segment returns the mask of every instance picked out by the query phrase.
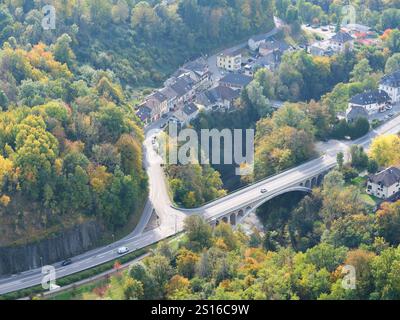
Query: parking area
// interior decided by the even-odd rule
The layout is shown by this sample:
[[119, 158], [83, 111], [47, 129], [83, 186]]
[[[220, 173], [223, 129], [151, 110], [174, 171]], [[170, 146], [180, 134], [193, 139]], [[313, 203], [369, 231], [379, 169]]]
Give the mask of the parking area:
[[396, 103], [398, 104], [393, 105], [391, 109], [386, 110], [383, 112], [379, 112], [372, 115], [370, 115], [369, 120], [371, 122], [377, 121], [382, 122], [388, 121], [389, 120], [399, 114], [400, 114], [400, 103]]
[[335, 35], [335, 33], [336, 27], [332, 25], [323, 26], [319, 26], [307, 24], [306, 25], [302, 25], [302, 29], [318, 35], [324, 39], [324, 40], [329, 39], [333, 36]]

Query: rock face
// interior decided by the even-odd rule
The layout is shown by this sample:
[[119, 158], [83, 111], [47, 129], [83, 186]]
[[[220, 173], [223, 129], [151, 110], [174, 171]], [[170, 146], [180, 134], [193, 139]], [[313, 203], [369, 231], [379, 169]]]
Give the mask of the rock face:
[[5, 275], [12, 274], [40, 267], [43, 262], [43, 265], [55, 263], [76, 255], [80, 254], [93, 248], [99, 244], [102, 235], [103, 229], [97, 221], [89, 221], [76, 226], [73, 228], [65, 230], [51, 238], [45, 239], [34, 243], [30, 243], [22, 246], [16, 246], [0, 247], [0, 275]]

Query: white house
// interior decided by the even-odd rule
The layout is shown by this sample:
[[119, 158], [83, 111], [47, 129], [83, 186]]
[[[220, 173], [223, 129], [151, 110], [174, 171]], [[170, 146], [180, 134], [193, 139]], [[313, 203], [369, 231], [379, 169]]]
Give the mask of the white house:
[[374, 196], [378, 197], [382, 199], [387, 199], [394, 195], [400, 191], [400, 169], [394, 167], [390, 167], [376, 174], [369, 176], [367, 186], [367, 193]]
[[342, 31], [340, 31], [334, 35], [329, 41], [330, 46], [334, 52], [343, 52], [347, 46], [351, 51], [353, 49], [354, 45], [354, 39], [349, 33]]
[[390, 74], [384, 76], [381, 80], [379, 85], [379, 89], [384, 91], [390, 96], [392, 103], [396, 103], [400, 102], [400, 70], [398, 70]]
[[207, 110], [226, 109], [230, 109], [233, 105], [234, 102], [240, 95], [239, 91], [225, 86], [218, 86], [214, 88], [202, 93], [196, 97], [196, 102], [201, 105]]
[[387, 106], [390, 102], [390, 97], [385, 91], [381, 90], [371, 90], [356, 95], [351, 98], [349, 104], [347, 112], [354, 107], [357, 106], [364, 108], [366, 112], [370, 115], [375, 113], [381, 110]]
[[260, 45], [264, 43], [272, 37], [272, 36], [271, 32], [263, 34], [262, 34], [251, 37], [248, 41], [248, 45], [249, 49], [253, 51], [257, 51], [259, 49]]
[[189, 123], [190, 123], [190, 121], [196, 117], [199, 112], [199, 108], [195, 103], [191, 102], [192, 103], [185, 104], [183, 108], [177, 111], [174, 115], [180, 123], [181, 125], [185, 125]]
[[217, 66], [222, 69], [235, 72], [239, 71], [241, 68], [242, 58], [241, 49], [233, 50], [228, 49], [221, 53], [217, 56]]

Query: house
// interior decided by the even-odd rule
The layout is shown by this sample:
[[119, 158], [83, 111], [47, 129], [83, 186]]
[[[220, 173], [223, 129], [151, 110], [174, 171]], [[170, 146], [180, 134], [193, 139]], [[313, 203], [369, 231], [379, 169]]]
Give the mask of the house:
[[168, 86], [163, 88], [159, 91], [167, 98], [167, 105], [168, 111], [174, 110], [176, 108], [177, 94], [175, 91]]
[[347, 46], [351, 51], [353, 49], [354, 43], [354, 39], [350, 34], [346, 32], [341, 30], [329, 39], [329, 42], [330, 46], [334, 52], [343, 52]]
[[334, 55], [335, 53], [331, 46], [331, 44], [329, 40], [324, 40], [326, 41], [319, 41], [314, 43], [309, 47], [309, 51], [311, 55], [318, 56], [329, 56], [327, 57]]
[[353, 36], [359, 33], [369, 33], [371, 29], [370, 27], [363, 25], [354, 23], [350, 23], [343, 26], [342, 29], [351, 35], [353, 35]]
[[376, 174], [369, 176], [367, 184], [367, 193], [374, 196], [378, 197], [382, 199], [386, 199], [391, 197], [400, 191], [400, 169], [396, 167], [390, 167]]
[[199, 58], [199, 59], [189, 62], [185, 64], [176, 71], [169, 79], [164, 82], [164, 86], [169, 86], [176, 82], [178, 78], [184, 75], [188, 75], [194, 82], [193, 86], [195, 90], [203, 90], [211, 85], [211, 72], [209, 71], [209, 67], [207, 61], [203, 58]]
[[240, 95], [238, 91], [226, 86], [219, 86], [202, 93], [196, 98], [196, 102], [203, 107], [208, 110], [213, 109], [213, 110], [220, 109], [230, 109], [233, 105], [234, 102]]
[[252, 78], [253, 77], [242, 74], [228, 74], [219, 81], [219, 85], [229, 87], [235, 90], [240, 90], [247, 86], [252, 80]]
[[385, 91], [381, 90], [371, 90], [363, 93], [358, 94], [354, 96], [350, 99], [348, 110], [355, 106], [359, 106], [365, 109], [366, 112], [370, 115], [382, 110], [390, 103], [390, 97]]
[[262, 34], [251, 37], [248, 41], [248, 46], [252, 51], [256, 51], [259, 49], [260, 45], [264, 43], [273, 36], [271, 33], [271, 32], [263, 34]]
[[195, 93], [194, 85], [194, 81], [193, 80], [189, 75], [185, 74], [182, 74], [184, 75], [179, 76], [176, 80], [169, 88], [175, 92], [177, 98], [176, 99], [176, 104], [179, 104], [184, 103], [192, 99]]
[[191, 102], [184, 105], [184, 107], [176, 112], [175, 111], [174, 117], [178, 120], [181, 125], [185, 125], [189, 123], [190, 123], [190, 121], [196, 117], [199, 112], [199, 108], [195, 103]]
[[168, 112], [168, 100], [166, 96], [159, 91], [156, 91], [150, 95], [145, 99], [148, 101], [154, 101], [153, 108], [153, 112], [156, 119], [158, 119], [164, 114]]
[[400, 69], [390, 74], [384, 76], [381, 80], [379, 85], [379, 89], [384, 91], [390, 96], [392, 103], [396, 103], [400, 102]]
[[266, 41], [259, 46], [259, 54], [262, 56], [266, 56], [271, 54], [275, 51], [279, 51], [282, 53], [290, 49], [290, 47], [285, 41], [272, 39], [273, 40], [267, 41]]
[[360, 118], [364, 118], [368, 119], [369, 115], [365, 108], [360, 106], [352, 106], [352, 107], [347, 109], [346, 114], [346, 118], [347, 122], [351, 123], [356, 121], [356, 120]]
[[140, 105], [138, 109], [136, 113], [136, 114], [139, 118], [144, 124], [149, 124], [151, 121], [151, 109], [145, 105]]
[[168, 112], [168, 100], [166, 96], [159, 91], [155, 91], [155, 92], [145, 98], [145, 101], [138, 107], [137, 116], [146, 124], [160, 119], [162, 115]]
[[224, 51], [217, 56], [217, 66], [222, 69], [235, 72], [239, 71], [241, 68], [242, 58], [241, 49], [237, 49], [233, 50], [229, 49]]

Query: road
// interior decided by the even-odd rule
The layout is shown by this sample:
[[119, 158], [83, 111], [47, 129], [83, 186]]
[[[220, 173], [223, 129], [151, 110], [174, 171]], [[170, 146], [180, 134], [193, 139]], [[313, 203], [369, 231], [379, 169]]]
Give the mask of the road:
[[[56, 269], [57, 277], [63, 277], [98, 265], [119, 257], [116, 251], [119, 246], [126, 246], [132, 251], [150, 245], [175, 234], [183, 229], [183, 222], [185, 217], [190, 214], [202, 214], [205, 218], [210, 219], [220, 216], [225, 212], [229, 211], [248, 202], [252, 202], [266, 195], [261, 195], [258, 189], [266, 187], [269, 193], [274, 193], [295, 181], [299, 181], [306, 175], [320, 171], [330, 167], [335, 164], [337, 152], [347, 152], [349, 146], [354, 143], [359, 144], [367, 149], [372, 139], [378, 135], [387, 134], [394, 134], [400, 131], [400, 115], [365, 136], [353, 142], [330, 141], [326, 143], [318, 145], [318, 149], [326, 155], [295, 168], [269, 178], [217, 200], [200, 208], [189, 210], [173, 209], [164, 178], [164, 175], [160, 166], [161, 159], [153, 149], [152, 142], [152, 137], [158, 133], [157, 124], [147, 130], [146, 138], [144, 143], [145, 151], [145, 162], [149, 178], [150, 189], [149, 202], [138, 228], [144, 229], [145, 221], [149, 219], [153, 208], [157, 211], [161, 221], [160, 227], [143, 233], [135, 230], [132, 234], [108, 246], [91, 251], [73, 258], [73, 264], [63, 267], [58, 263], [54, 265]], [[0, 279], [0, 294], [6, 293], [40, 284], [42, 279], [41, 269], [39, 268], [6, 278]]]
[[[144, 143], [145, 165], [149, 179], [149, 198], [140, 221], [134, 231], [124, 238], [110, 245], [90, 251], [74, 257], [71, 265], [62, 267], [60, 262], [55, 264], [56, 272], [58, 278], [91, 268], [117, 258], [117, 249], [122, 246], [126, 246], [132, 251], [148, 246], [173, 235], [183, 230], [183, 223], [186, 216], [193, 214], [200, 214], [209, 219], [213, 219], [222, 215], [226, 212], [274, 193], [295, 181], [299, 181], [307, 175], [321, 171], [334, 165], [336, 161], [336, 154], [341, 151], [346, 153], [349, 145], [355, 143], [360, 144], [367, 148], [372, 138], [381, 134], [397, 133], [400, 129], [400, 116], [391, 120], [362, 138], [354, 142], [348, 142], [330, 141], [326, 143], [318, 143], [317, 148], [324, 156], [282, 173], [276, 176], [269, 178], [217, 200], [200, 208], [189, 210], [173, 208], [161, 165], [162, 160], [153, 149], [152, 138], [160, 132], [160, 125], [164, 123], [167, 119], [162, 119], [146, 128], [146, 137]], [[40, 284], [42, 280], [41, 267], [8, 277], [0, 278], [0, 295]], [[160, 219], [160, 227], [144, 232], [146, 226], [151, 217], [153, 210], [155, 210]], [[269, 192], [265, 195], [260, 195], [259, 188], [266, 188]]]

